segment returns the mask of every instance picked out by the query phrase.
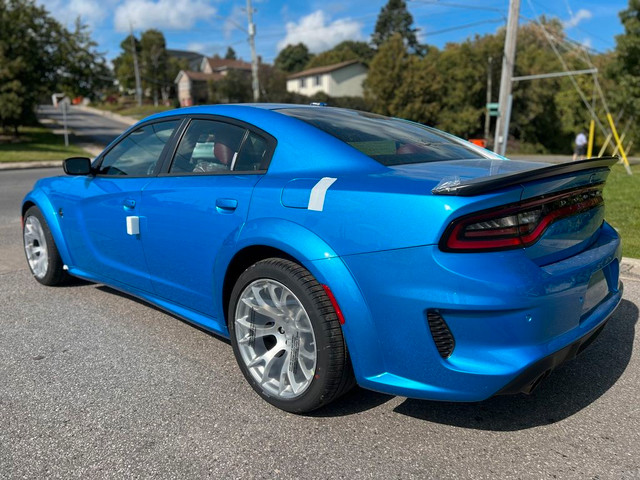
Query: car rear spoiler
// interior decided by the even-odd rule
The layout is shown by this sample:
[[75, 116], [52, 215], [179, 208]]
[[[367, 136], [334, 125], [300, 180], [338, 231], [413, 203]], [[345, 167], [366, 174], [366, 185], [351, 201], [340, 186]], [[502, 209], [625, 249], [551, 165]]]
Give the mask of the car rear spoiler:
[[545, 179], [555, 176], [594, 169], [607, 169], [619, 161], [619, 156], [598, 157], [567, 163], [548, 165], [550, 166], [520, 172], [476, 178], [468, 180], [445, 182], [435, 187], [431, 192], [435, 195], [472, 196], [487, 193], [499, 189], [528, 182]]

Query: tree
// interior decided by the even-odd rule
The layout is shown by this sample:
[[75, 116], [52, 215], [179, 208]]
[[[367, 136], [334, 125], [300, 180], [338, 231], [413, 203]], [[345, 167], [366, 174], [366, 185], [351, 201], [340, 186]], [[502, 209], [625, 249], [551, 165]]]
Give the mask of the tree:
[[[158, 95], [161, 91], [165, 103], [168, 99], [169, 80], [167, 76], [168, 64], [168, 57], [165, 40], [163, 33], [154, 29], [149, 29], [142, 33], [140, 41], [140, 55], [141, 71], [143, 82], [143, 86], [151, 91], [155, 107], [158, 105]], [[173, 82], [173, 78], [169, 81]]]
[[60, 49], [65, 65], [64, 74], [60, 76], [60, 89], [70, 96], [92, 97], [97, 93], [110, 87], [113, 83], [113, 76], [102, 54], [96, 51], [97, 43], [92, 40], [88, 26], [81, 23], [80, 18], [75, 21], [73, 32], [66, 32], [65, 41], [61, 44]]
[[358, 60], [368, 66], [375, 54], [375, 50], [365, 42], [347, 40], [342, 42], [331, 49], [321, 53], [312, 58], [305, 68], [311, 68], [330, 65], [350, 60]]
[[[609, 78], [617, 79], [617, 94], [614, 98], [612, 103], [617, 110], [624, 110], [628, 115], [640, 111], [640, 0], [629, 0], [628, 8], [620, 12], [620, 18], [624, 28], [624, 33], [616, 36], [616, 58], [608, 73]], [[640, 133], [640, 126], [634, 121], [631, 130], [631, 136], [637, 140]]]
[[229, 70], [227, 74], [221, 79], [214, 83], [214, 88], [216, 100], [219, 101], [229, 103], [240, 103], [252, 101], [252, 90], [250, 77], [243, 72], [235, 70]]
[[298, 72], [304, 69], [313, 56], [308, 49], [303, 43], [299, 43], [296, 45], [288, 45], [280, 51], [274, 62], [275, 67], [285, 72], [292, 73]]
[[236, 60], [237, 58], [236, 53], [234, 49], [230, 46], [227, 49], [224, 59]]
[[382, 8], [377, 19], [374, 32], [372, 36], [372, 43], [378, 48], [395, 34], [400, 34], [406, 46], [414, 53], [421, 55], [424, 51], [424, 47], [418, 43], [416, 33], [417, 29], [412, 28], [413, 22], [413, 17], [409, 12], [404, 0], [389, 0], [387, 4]]
[[52, 18], [44, 7], [37, 6], [33, 0], [0, 0], [0, 126], [5, 130], [13, 128], [14, 135], [18, 135], [18, 126], [30, 123], [35, 120], [35, 107], [40, 99], [48, 97], [54, 92], [62, 90], [70, 94], [91, 94], [103, 72], [104, 60], [95, 50], [86, 28], [77, 22], [75, 32], [71, 33]]
[[139, 59], [141, 52], [141, 48], [140, 43], [135, 36], [129, 35], [121, 42], [120, 46], [122, 50], [121, 54], [113, 60], [114, 69], [116, 78], [121, 86], [126, 89], [133, 89], [136, 87], [135, 82], [135, 78], [133, 54], [134, 49]]
[[370, 69], [365, 84], [365, 97], [370, 103], [374, 112], [386, 115], [396, 115], [401, 107], [396, 100], [396, 94], [402, 87], [408, 75], [408, 70], [412, 65], [411, 58], [405, 47], [402, 36], [397, 32], [380, 46], [377, 53], [371, 62]]

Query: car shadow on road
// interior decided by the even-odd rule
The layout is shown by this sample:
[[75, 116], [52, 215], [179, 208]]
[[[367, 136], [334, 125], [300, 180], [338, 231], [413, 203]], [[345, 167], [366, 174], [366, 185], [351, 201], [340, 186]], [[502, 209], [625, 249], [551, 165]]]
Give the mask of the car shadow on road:
[[393, 410], [398, 413], [427, 421], [474, 429], [494, 431], [517, 431], [557, 422], [567, 418], [593, 403], [613, 386], [624, 372], [630, 361], [639, 309], [631, 302], [623, 299], [618, 309], [595, 342], [580, 355], [559, 368], [531, 395], [521, 395], [498, 396], [479, 403], [436, 402], [407, 399]]
[[191, 327], [200, 331], [213, 338], [229, 345], [231, 345], [230, 340], [197, 324], [188, 321], [181, 317], [138, 297], [116, 289], [106, 285], [98, 285], [96, 288], [107, 293], [119, 296], [150, 308], [160, 313], [173, 318]]

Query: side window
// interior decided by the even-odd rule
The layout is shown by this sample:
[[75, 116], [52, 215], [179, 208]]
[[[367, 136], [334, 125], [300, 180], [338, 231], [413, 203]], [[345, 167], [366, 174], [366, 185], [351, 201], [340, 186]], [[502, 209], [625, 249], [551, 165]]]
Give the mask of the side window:
[[144, 176], [152, 173], [160, 157], [164, 147], [179, 124], [179, 120], [161, 122], [143, 126], [130, 133], [104, 156], [98, 173], [104, 175]]
[[234, 170], [239, 171], [249, 171], [266, 170], [270, 159], [267, 154], [268, 152], [268, 145], [266, 140], [262, 137], [252, 132], [250, 132], [242, 146], [237, 158]]
[[232, 170], [237, 170], [236, 163], [239, 151], [247, 132], [245, 128], [217, 121], [196, 119], [190, 123], [179, 145], [170, 169], [169, 173], [219, 173]]

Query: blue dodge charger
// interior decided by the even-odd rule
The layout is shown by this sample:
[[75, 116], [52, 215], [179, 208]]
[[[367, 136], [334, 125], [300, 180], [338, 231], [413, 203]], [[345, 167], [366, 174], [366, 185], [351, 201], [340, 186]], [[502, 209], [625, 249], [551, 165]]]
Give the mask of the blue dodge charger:
[[290, 412], [307, 412], [331, 402], [357, 384], [368, 389], [416, 398], [456, 401], [479, 401], [498, 394], [530, 392], [559, 364], [577, 355], [595, 339], [620, 301], [623, 287], [619, 280], [620, 240], [613, 228], [605, 222], [602, 189], [615, 158], [599, 158], [557, 165], [509, 160], [440, 131], [403, 120], [355, 111], [319, 106], [259, 104], [192, 107], [154, 115], [129, 128], [93, 161], [78, 157], [64, 160], [65, 176], [39, 180], [22, 204], [24, 249], [34, 278], [45, 286], [63, 283], [70, 275], [106, 284], [145, 300], [230, 340], [238, 365], [251, 386], [265, 401]]

